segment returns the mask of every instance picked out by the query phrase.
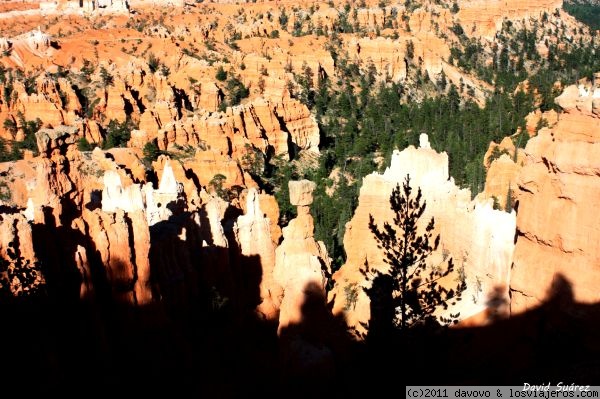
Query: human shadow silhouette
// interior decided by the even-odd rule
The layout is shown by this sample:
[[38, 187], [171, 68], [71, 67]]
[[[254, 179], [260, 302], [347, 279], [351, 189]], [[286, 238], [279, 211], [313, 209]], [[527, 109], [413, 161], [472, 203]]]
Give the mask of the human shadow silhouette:
[[[600, 321], [600, 304], [577, 303], [569, 280], [558, 274], [540, 306], [505, 318], [506, 302], [499, 293], [488, 298], [489, 320], [485, 326], [457, 326], [453, 328], [416, 328], [400, 333], [390, 326], [394, 310], [389, 299], [391, 286], [384, 275], [374, 280], [371, 290], [371, 319], [365, 340], [355, 340], [342, 315], [334, 315], [321, 287], [308, 285], [300, 307], [301, 319], [277, 331], [277, 324], [259, 317], [255, 309], [260, 300], [262, 265], [259, 256], [244, 256], [238, 247], [216, 248], [199, 214], [200, 226], [193, 221], [196, 216], [184, 211], [152, 227], [150, 261], [153, 301], [142, 306], [120, 300], [92, 239], [70, 225], [78, 214], [74, 210], [56, 226], [48, 208], [46, 224], [33, 225], [34, 247], [46, 279], [46, 289], [33, 297], [0, 297], [0, 330], [2, 379], [29, 392], [114, 394], [131, 390], [140, 395], [166, 390], [175, 397], [185, 394], [223, 397], [270, 396], [363, 396], [409, 384], [489, 384], [500, 385], [562, 381], [590, 385], [600, 380], [600, 342], [596, 337]], [[74, 258], [78, 246], [86, 248], [94, 291], [88, 296], [80, 297], [82, 277]], [[131, 284], [123, 284], [120, 289], [131, 290]]]
[[[595, 360], [600, 352], [600, 346], [593, 337], [600, 324], [600, 304], [582, 304], [574, 301], [571, 284], [563, 275], [557, 275], [548, 291], [547, 299], [537, 307], [509, 317], [502, 317], [506, 303], [493, 293], [489, 300], [488, 324], [480, 327], [458, 327], [444, 329], [423, 327], [406, 331], [392, 331], [386, 326], [388, 334], [380, 334], [381, 325], [389, 326], [390, 312], [381, 312], [378, 305], [386, 300], [379, 298], [373, 299], [371, 325], [377, 328], [368, 332], [365, 342], [367, 353], [365, 361], [369, 366], [366, 371], [367, 380], [379, 380], [381, 384], [394, 383], [437, 385], [445, 384], [460, 385], [519, 385], [531, 381], [566, 381], [584, 384], [590, 384], [600, 380], [600, 362]], [[400, 365], [396, 367], [381, 366], [395, 363]], [[387, 291], [372, 290], [379, 293]], [[384, 320], [376, 321], [381, 316]]]
[[357, 372], [356, 353], [357, 347], [343, 315], [334, 316], [331, 311], [333, 302], [328, 303], [323, 288], [314, 282], [309, 282], [303, 289], [303, 301], [300, 307], [301, 320], [281, 328], [278, 345], [279, 349], [281, 376], [281, 385], [287, 396], [294, 397], [304, 397], [308, 395], [322, 397], [337, 396], [346, 391], [351, 385], [347, 385], [345, 379]]

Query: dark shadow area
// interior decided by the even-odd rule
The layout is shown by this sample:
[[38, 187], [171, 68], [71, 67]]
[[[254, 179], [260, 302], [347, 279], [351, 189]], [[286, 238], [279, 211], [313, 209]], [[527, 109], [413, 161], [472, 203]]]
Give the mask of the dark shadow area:
[[196, 189], [201, 190], [202, 186], [199, 179], [197, 175], [193, 170], [192, 168], [187, 168], [189, 169], [184, 169], [185, 171], [185, 177], [188, 179], [192, 180]]
[[78, 85], [72, 84], [71, 88], [75, 93], [82, 107], [82, 111], [80, 112], [75, 111], [77, 115], [80, 116], [85, 115], [89, 108], [90, 104], [90, 102], [84, 93], [82, 89], [77, 86]]
[[375, 347], [380, 344], [384, 344], [393, 338], [394, 332], [394, 325], [395, 309], [393, 295], [393, 280], [391, 276], [387, 274], [377, 274], [373, 280], [370, 288], [366, 289], [365, 292], [370, 299], [370, 305], [371, 317], [368, 326], [367, 342]]
[[304, 287], [303, 294], [304, 298], [301, 308], [301, 319], [299, 323], [282, 326], [278, 343], [281, 375], [281, 381], [286, 397], [302, 398], [309, 397], [340, 397], [347, 396], [354, 397], [354, 391], [363, 380], [360, 372], [363, 368], [359, 361], [360, 346], [353, 341], [343, 316], [333, 316], [331, 312], [321, 287], [314, 283], [310, 283]]
[[[400, 390], [405, 384], [494, 385], [559, 382], [593, 385], [600, 381], [600, 342], [597, 337], [600, 325], [600, 304], [577, 304], [570, 283], [561, 276], [556, 277], [545, 301], [538, 307], [505, 319], [506, 302], [500, 292], [488, 298], [489, 324], [483, 327], [443, 328], [416, 327], [400, 332], [390, 323], [394, 316], [389, 278], [378, 276], [367, 294], [372, 298], [370, 328], [363, 342], [355, 341], [342, 316], [333, 316], [322, 289], [317, 284], [304, 287], [300, 321], [280, 327], [254, 311], [261, 300], [259, 287], [264, 274], [259, 256], [244, 256], [229, 238], [230, 247], [219, 247], [211, 232], [207, 213], [191, 214], [174, 207], [171, 219], [153, 225], [150, 231], [150, 262], [152, 302], [140, 305], [130, 300], [138, 276], [127, 277], [118, 261], [107, 267], [90, 237], [70, 226], [77, 212], [66, 210], [60, 226], [55, 226], [51, 208], [46, 210], [46, 224], [33, 225], [35, 251], [41, 261], [46, 283], [44, 291], [28, 297], [0, 296], [0, 329], [2, 381], [10, 381], [10, 387], [31, 392], [112, 395], [132, 392], [137, 396], [168, 391], [170, 397], [310, 397], [373, 397], [385, 389]], [[76, 256], [78, 247], [86, 248], [88, 271], [82, 271]], [[81, 287], [86, 280], [93, 289], [82, 298]], [[231, 237], [231, 226], [226, 226], [225, 234]], [[122, 254], [136, 259], [141, 254]]]
[[102, 199], [102, 191], [100, 190], [92, 190], [90, 194], [90, 200], [88, 203], [84, 205], [88, 210], [92, 211], [96, 209], [101, 209], [102, 205], [101, 201]]
[[[594, 336], [600, 325], [600, 304], [581, 304], [574, 301], [571, 285], [565, 278], [559, 275], [555, 279], [545, 301], [538, 307], [510, 317], [505, 315], [508, 305], [499, 292], [491, 295], [487, 303], [489, 308], [486, 314], [489, 324], [481, 327], [458, 327], [443, 329], [438, 326], [416, 327], [403, 331], [392, 328], [393, 310], [388, 307], [390, 292], [387, 282], [375, 280], [369, 295], [372, 295], [370, 330], [366, 337], [365, 352], [360, 362], [364, 368], [365, 381], [376, 381], [380, 384], [441, 385], [521, 385], [525, 382], [533, 381], [537, 383], [568, 381], [575, 384], [592, 385], [600, 381], [600, 342]], [[368, 391], [369, 383], [362, 387]], [[388, 364], [399, 364], [390, 368]]]
[[138, 91], [134, 89], [130, 89], [130, 92], [135, 102], [137, 108], [140, 114], [143, 114], [145, 111], [146, 107], [145, 107]]
[[188, 111], [193, 111], [193, 106], [185, 90], [181, 89], [174, 88], [176, 106], [180, 115], [179, 117], [181, 118], [182, 113], [184, 109]]
[[146, 172], [145, 177], [147, 182], [151, 183], [153, 188], [155, 189], [157, 188], [159, 183], [157, 174], [156, 173], [153, 168], [150, 168], [146, 170]]
[[[261, 300], [259, 287], [262, 277], [262, 267], [259, 256], [237, 255], [235, 268], [229, 261], [230, 249], [204, 246], [202, 242], [213, 241], [193, 220], [193, 215], [173, 209], [175, 213], [169, 220], [151, 226], [150, 264], [153, 301], [136, 307], [133, 297], [137, 274], [129, 275], [125, 262], [111, 262], [111, 266], [102, 264], [101, 256], [89, 237], [67, 225], [55, 226], [52, 209], [46, 209], [46, 224], [33, 224], [36, 255], [42, 260], [46, 285], [44, 291], [26, 298], [0, 294], [0, 339], [3, 348], [0, 362], [3, 381], [10, 381], [17, 391], [24, 389], [28, 392], [109, 394], [131, 392], [139, 395], [166, 391], [175, 396], [247, 397], [250, 393], [275, 395], [279, 388], [278, 354], [276, 325], [261, 318], [254, 310]], [[82, 271], [76, 260], [77, 247], [86, 248], [89, 271]], [[92, 289], [83, 298], [80, 293], [83, 282]], [[265, 387], [260, 380], [266, 378], [273, 382]], [[138, 254], [122, 254], [134, 261]]]
[[4, 205], [0, 205], [0, 213], [5, 214], [14, 214], [22, 212], [18, 209], [17, 209], [14, 207]]
[[128, 99], [123, 96], [120, 97], [122, 98], [124, 105], [124, 111], [128, 118], [130, 118], [134, 111], [134, 107], [132, 103]]

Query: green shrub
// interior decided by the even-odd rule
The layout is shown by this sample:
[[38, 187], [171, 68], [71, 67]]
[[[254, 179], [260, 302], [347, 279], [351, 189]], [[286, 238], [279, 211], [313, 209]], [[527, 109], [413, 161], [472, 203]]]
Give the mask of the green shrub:
[[231, 77], [228, 81], [226, 86], [228, 93], [228, 101], [229, 105], [236, 105], [240, 104], [241, 100], [249, 96], [249, 89], [245, 87], [245, 86], [239, 79], [235, 77]]
[[223, 182], [227, 180], [227, 176], [220, 174], [215, 174], [209, 183], [209, 186], [216, 195], [225, 200], [228, 201], [229, 199], [227, 190], [223, 188]]
[[153, 73], [157, 71], [159, 66], [159, 61], [153, 53], [151, 51], [148, 56], [148, 65], [151, 72]]
[[81, 137], [78, 141], [77, 145], [79, 150], [83, 152], [90, 151], [93, 149], [91, 144], [89, 142], [85, 137]]
[[222, 66], [219, 66], [216, 73], [215, 78], [220, 81], [225, 81], [227, 78], [227, 73], [223, 68]]
[[130, 139], [131, 135], [131, 131], [133, 127], [130, 121], [126, 121], [121, 123], [114, 119], [109, 122], [107, 129], [107, 135], [102, 147], [104, 149], [108, 149], [116, 147], [126, 147], [127, 143]]
[[156, 160], [160, 154], [160, 151], [155, 141], [151, 141], [147, 143], [146, 143], [143, 149], [144, 158], [147, 162], [151, 162]]

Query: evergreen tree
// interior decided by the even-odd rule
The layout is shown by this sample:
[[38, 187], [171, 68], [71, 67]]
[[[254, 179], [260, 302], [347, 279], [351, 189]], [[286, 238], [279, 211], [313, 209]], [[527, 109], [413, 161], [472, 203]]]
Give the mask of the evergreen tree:
[[220, 81], [225, 81], [227, 78], [227, 73], [222, 66], [219, 66], [216, 73], [215, 78]]
[[15, 136], [17, 132], [17, 126], [16, 122], [12, 119], [11, 118], [7, 118], [3, 123], [3, 125], [4, 129], [11, 133], [11, 135]]
[[226, 87], [228, 93], [227, 98], [227, 105], [234, 106], [240, 104], [241, 100], [249, 96], [249, 89], [245, 87], [245, 86], [239, 78], [235, 77], [232, 77], [228, 79]]
[[104, 66], [100, 66], [100, 76], [102, 83], [105, 88], [113, 84], [114, 80], [113, 76], [108, 72]]
[[115, 147], [125, 147], [130, 139], [131, 135], [131, 131], [133, 127], [130, 121], [126, 121], [121, 123], [114, 119], [109, 122], [107, 129], [107, 135], [105, 140], [103, 143], [103, 149], [109, 149]]
[[84, 152], [85, 151], [91, 151], [93, 148], [91, 144], [89, 142], [85, 137], [81, 137], [78, 141], [77, 145], [79, 150], [80, 151]]
[[387, 300], [376, 296], [382, 293], [380, 284], [374, 284], [373, 288], [366, 290], [371, 299], [380, 304], [387, 303], [393, 307], [393, 313], [389, 307], [385, 313], [394, 318], [390, 321], [397, 329], [402, 330], [435, 322], [446, 325], [456, 322], [459, 314], [451, 314], [448, 318], [435, 316], [435, 311], [441, 308], [446, 309], [450, 303], [455, 304], [467, 286], [463, 280], [459, 281], [454, 289], [448, 289], [439, 284], [441, 279], [450, 275], [455, 270], [451, 259], [447, 262], [447, 267], [428, 267], [426, 260], [439, 245], [439, 236], [433, 237], [434, 221], [433, 217], [427, 225], [424, 233], [419, 233], [419, 221], [424, 213], [426, 205], [419, 187], [416, 197], [413, 195], [408, 174], [402, 186], [398, 183], [390, 197], [390, 205], [394, 214], [393, 225], [385, 221], [383, 229], [376, 225], [373, 216], [370, 215], [369, 228], [374, 235], [379, 247], [384, 251], [385, 261], [390, 267], [387, 273], [375, 272], [372, 276], [368, 268], [365, 273], [371, 280], [386, 281], [391, 289], [386, 291], [393, 296]]
[[6, 143], [6, 141], [2, 138], [0, 138], [0, 162], [4, 162], [13, 160], [12, 154], [11, 153], [8, 149]]
[[143, 149], [144, 158], [147, 162], [151, 162], [156, 160], [160, 154], [160, 151], [155, 141], [151, 141], [146, 143]]

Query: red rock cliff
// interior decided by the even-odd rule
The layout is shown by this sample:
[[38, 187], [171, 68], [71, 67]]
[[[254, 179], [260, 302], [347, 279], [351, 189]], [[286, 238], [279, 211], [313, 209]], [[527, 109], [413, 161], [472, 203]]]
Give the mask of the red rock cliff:
[[526, 161], [518, 179], [518, 196], [517, 239], [511, 277], [511, 313], [518, 313], [534, 307], [546, 299], [546, 292], [560, 275], [570, 282], [575, 302], [599, 302], [600, 266], [600, 230], [597, 214], [597, 204], [600, 197], [600, 99], [600, 88], [570, 86], [555, 100], [565, 111], [559, 114], [558, 121], [552, 128], [543, 128], [526, 146]]

